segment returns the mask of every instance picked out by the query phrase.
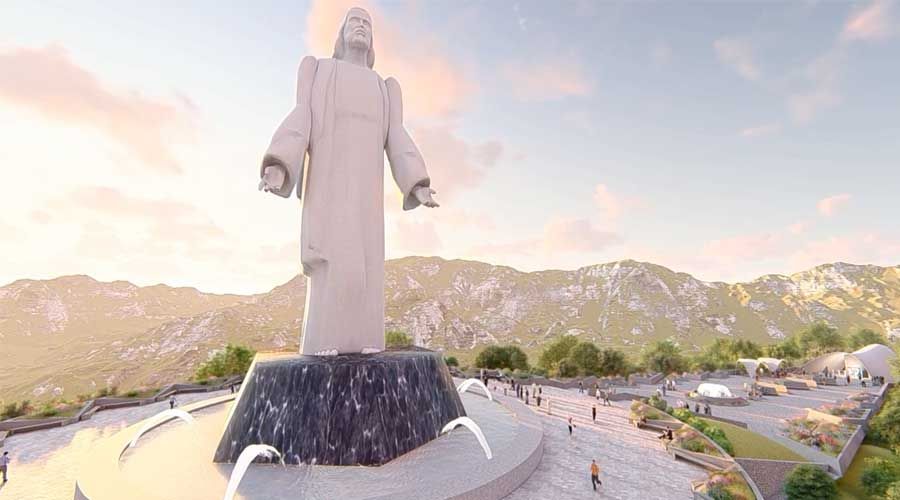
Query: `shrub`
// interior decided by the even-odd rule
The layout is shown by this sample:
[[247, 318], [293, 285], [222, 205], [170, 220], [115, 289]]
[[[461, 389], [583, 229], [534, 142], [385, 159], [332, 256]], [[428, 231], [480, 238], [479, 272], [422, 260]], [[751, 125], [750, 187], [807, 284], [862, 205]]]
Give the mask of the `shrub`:
[[807, 464], [801, 464], [796, 467], [788, 474], [784, 486], [784, 491], [788, 500], [833, 500], [838, 498], [838, 492], [835, 482], [825, 471], [818, 467]]
[[564, 359], [559, 362], [557, 370], [559, 376], [566, 378], [576, 377], [578, 374], [578, 367], [573, 362], [568, 359]]
[[133, 398], [137, 397], [139, 393], [137, 390], [131, 390], [125, 393], [125, 395], [126, 397]]
[[900, 480], [900, 464], [896, 458], [870, 457], [865, 460], [865, 466], [860, 478], [860, 483], [868, 495], [872, 497], [882, 497], [890, 485]]
[[18, 404], [14, 402], [9, 404], [5, 405], [0, 416], [5, 419], [18, 417], [24, 415], [29, 411], [30, 407], [30, 403], [27, 399]]
[[889, 486], [885, 492], [884, 500], [900, 500], [900, 482], [896, 482]]
[[698, 453], [706, 453], [706, 447], [700, 439], [692, 439], [682, 442], [681, 445], [686, 450]]
[[457, 367], [459, 366], [459, 363], [456, 357], [452, 356], [449, 356], [445, 358], [445, 363], [448, 367], [452, 366]]
[[721, 484], [714, 484], [707, 489], [707, 495], [713, 500], [734, 500], [734, 496], [728, 491], [726, 486]]
[[42, 417], [52, 417], [58, 415], [59, 411], [49, 403], [46, 403], [41, 409], [38, 414]]
[[667, 401], [655, 394], [648, 399], [648, 404], [662, 411], [666, 411], [668, 407]]
[[413, 343], [412, 339], [404, 332], [400, 331], [387, 331], [385, 334], [385, 343], [386, 347], [399, 348], [411, 346]]
[[479, 368], [499, 369], [508, 368], [515, 370], [528, 370], [528, 365], [527, 356], [518, 346], [487, 346], [477, 354], [475, 361], [475, 366]]
[[243, 346], [228, 344], [224, 351], [217, 352], [213, 355], [197, 369], [195, 376], [197, 380], [203, 380], [212, 377], [226, 377], [236, 375], [244, 375], [249, 368], [255, 355], [255, 351]]

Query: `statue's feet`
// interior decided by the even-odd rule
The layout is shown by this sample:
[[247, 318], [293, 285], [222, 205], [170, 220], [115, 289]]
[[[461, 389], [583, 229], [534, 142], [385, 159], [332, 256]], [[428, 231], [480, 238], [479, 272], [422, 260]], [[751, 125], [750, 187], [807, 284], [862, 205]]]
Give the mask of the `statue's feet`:
[[373, 354], [377, 353], [382, 352], [382, 349], [380, 349], [372, 347], [365, 347], [361, 350], [361, 354]]
[[338, 354], [338, 350], [336, 349], [331, 349], [329, 350], [324, 350], [318, 351], [313, 354], [316, 356], [337, 356]]

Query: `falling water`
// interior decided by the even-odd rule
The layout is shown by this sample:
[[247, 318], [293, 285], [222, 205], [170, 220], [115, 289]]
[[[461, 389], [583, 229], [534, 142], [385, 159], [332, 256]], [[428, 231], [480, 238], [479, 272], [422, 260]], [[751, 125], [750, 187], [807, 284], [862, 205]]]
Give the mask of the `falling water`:
[[127, 447], [122, 450], [122, 454], [126, 450], [136, 445], [138, 440], [143, 434], [169, 420], [175, 418], [180, 419], [189, 424], [194, 423], [194, 418], [188, 413], [179, 409], [170, 409], [162, 412], [147, 420], [141, 428], [137, 431]]
[[490, 401], [493, 401], [492, 394], [482, 381], [476, 378], [469, 378], [461, 383], [457, 388], [458, 393], [463, 393], [467, 391], [472, 385], [476, 385], [482, 389]]
[[262, 456], [267, 458], [273, 455], [277, 456], [281, 462], [282, 457], [279, 451], [271, 446], [262, 444], [248, 445], [241, 453], [236, 462], [229, 480], [223, 500], [233, 500], [235, 494], [239, 485], [250, 465], [257, 457]]
[[478, 425], [468, 417], [463, 416], [455, 419], [445, 425], [441, 432], [441, 434], [447, 433], [451, 431], [456, 427], [462, 425], [469, 429], [476, 437], [479, 443], [482, 447], [488, 460], [492, 459], [492, 453], [484, 435]]

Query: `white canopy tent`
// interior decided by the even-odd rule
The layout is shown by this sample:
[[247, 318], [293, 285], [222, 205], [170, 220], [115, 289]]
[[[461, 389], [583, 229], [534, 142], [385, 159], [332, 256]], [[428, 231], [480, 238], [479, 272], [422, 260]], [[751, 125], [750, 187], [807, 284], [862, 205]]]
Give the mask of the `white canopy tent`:
[[838, 352], [822, 355], [806, 363], [803, 368], [808, 373], [814, 374], [821, 373], [827, 369], [830, 372], [843, 376], [848, 375], [853, 379], [870, 378], [876, 376], [884, 377], [886, 382], [893, 382], [894, 378], [891, 372], [891, 360], [896, 358], [896, 354], [887, 346], [880, 344], [871, 344], [851, 353]]
[[734, 396], [729, 389], [729, 388], [723, 385], [711, 383], [703, 383], [698, 386], [696, 392], [699, 394], [706, 397], [719, 398], [733, 398]]
[[752, 377], [756, 375], [759, 366], [765, 366], [768, 370], [770, 372], [774, 373], [781, 365], [783, 361], [782, 359], [769, 358], [763, 357], [764, 358], [752, 359], [742, 358], [737, 360], [746, 368], [748, 375]]

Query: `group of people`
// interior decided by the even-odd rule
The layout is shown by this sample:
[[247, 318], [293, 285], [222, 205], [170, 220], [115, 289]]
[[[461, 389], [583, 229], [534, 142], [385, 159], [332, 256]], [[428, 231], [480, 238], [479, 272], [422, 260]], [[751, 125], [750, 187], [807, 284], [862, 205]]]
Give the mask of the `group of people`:
[[[533, 398], [539, 408], [542, 404], [543, 392], [542, 385], [534, 383], [532, 383], [530, 388], [519, 383], [517, 383], [515, 379], [511, 379], [509, 383], [511, 389], [515, 394], [517, 398], [523, 401], [526, 405], [530, 405], [530, 400]], [[506, 394], [507, 389], [505, 386], [504, 393]]]

